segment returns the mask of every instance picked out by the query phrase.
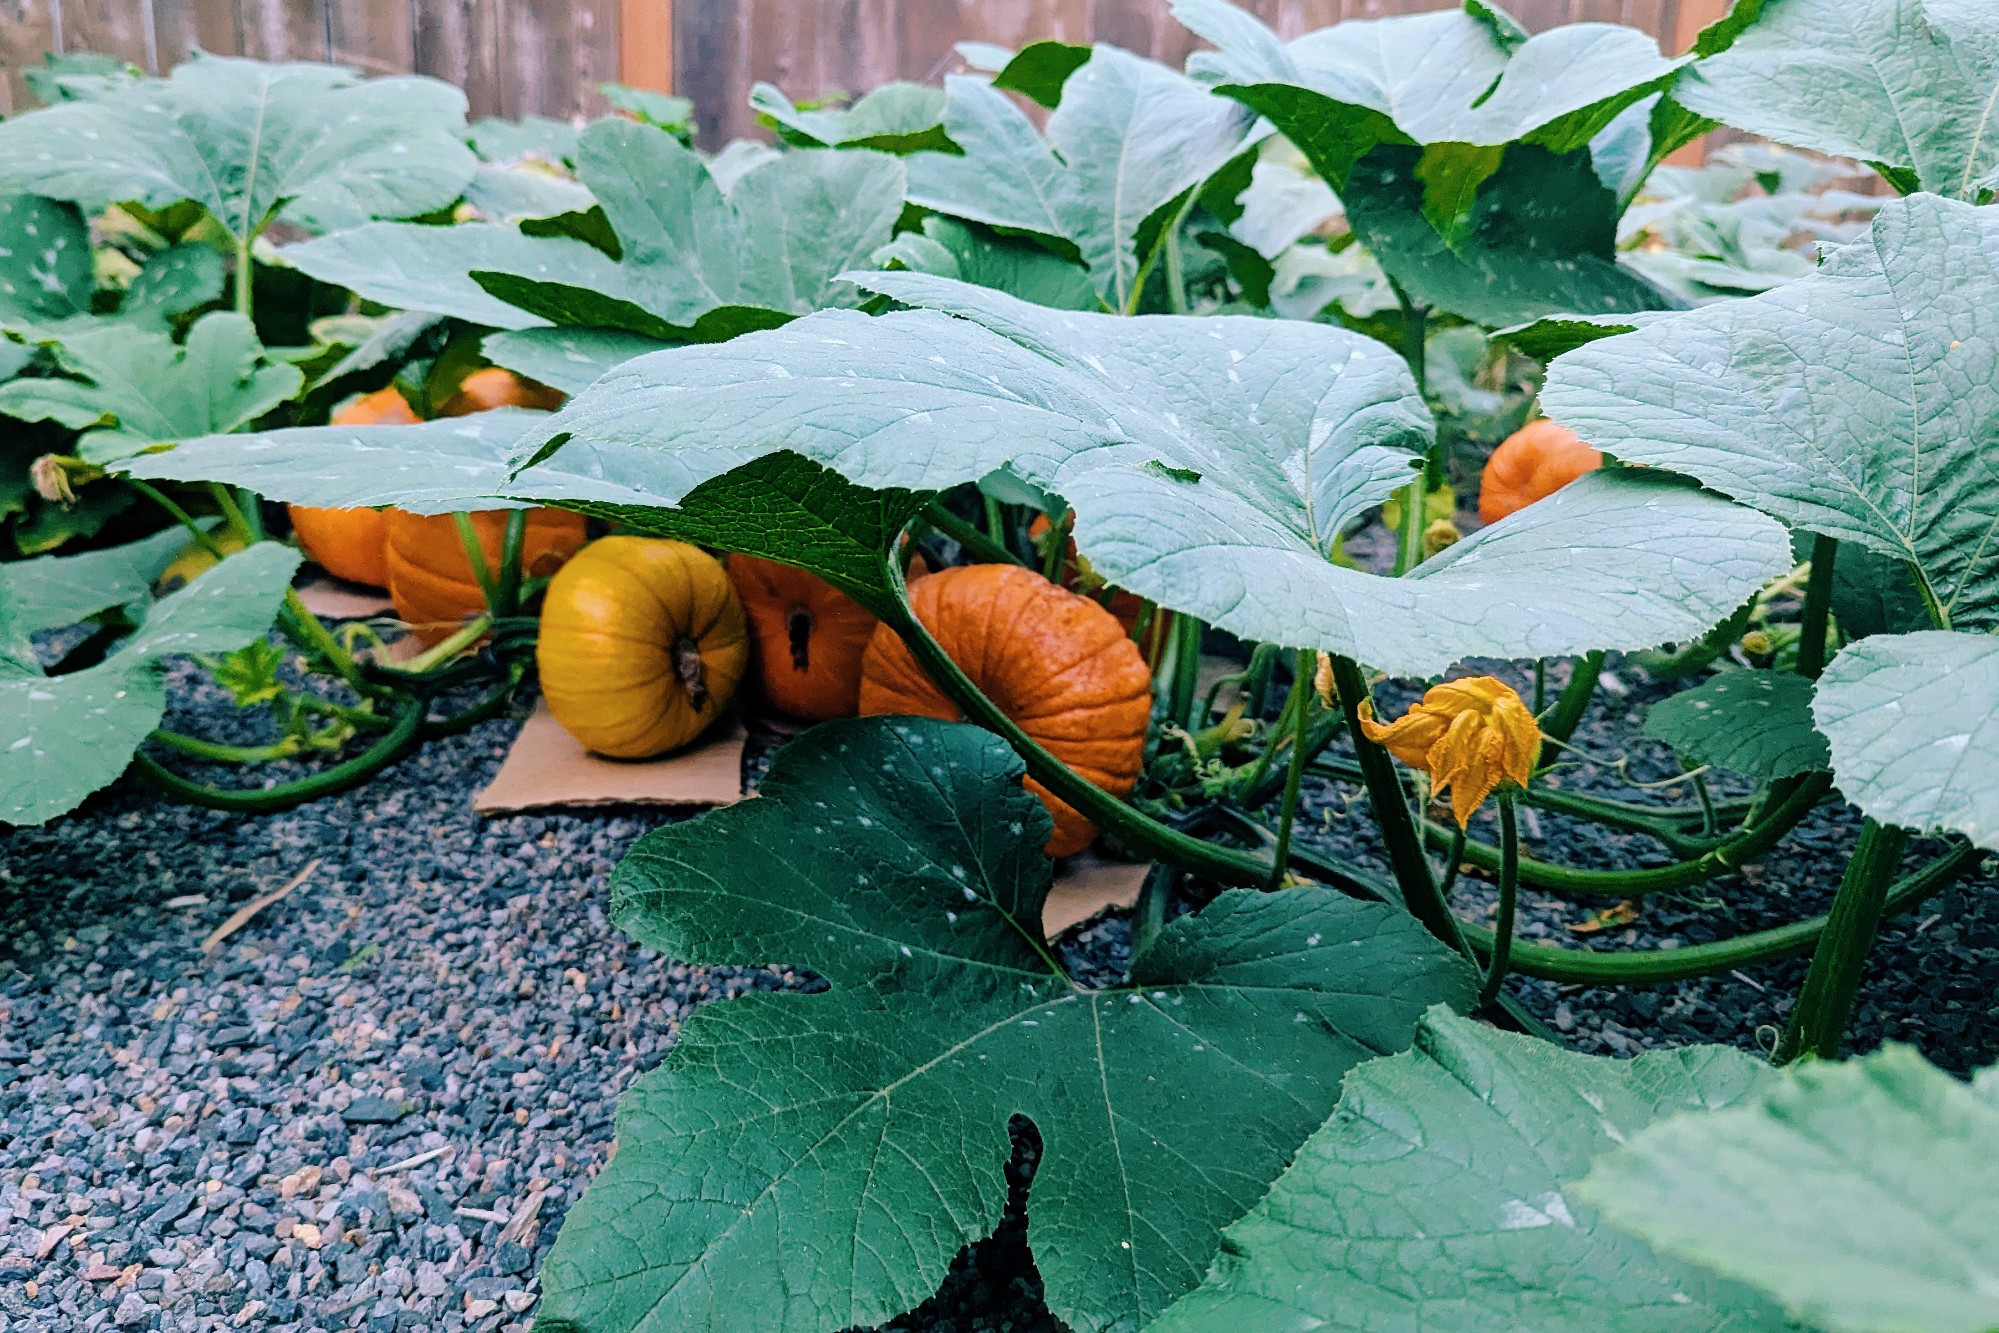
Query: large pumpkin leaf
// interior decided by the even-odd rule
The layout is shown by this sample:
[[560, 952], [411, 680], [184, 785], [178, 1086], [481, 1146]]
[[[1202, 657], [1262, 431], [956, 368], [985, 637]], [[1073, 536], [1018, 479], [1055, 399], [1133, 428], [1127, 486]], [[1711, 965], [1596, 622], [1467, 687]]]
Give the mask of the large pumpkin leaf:
[[[910, 272], [855, 277], [900, 301], [937, 307], [873, 318], [835, 311], [724, 345], [661, 352], [620, 365], [526, 438], [523, 456], [544, 455], [550, 471], [508, 493], [547, 502], [638, 508], [681, 505], [698, 485], [777, 449], [798, 452], [862, 487], [931, 491], [980, 478], [1003, 466], [1075, 506], [1078, 547], [1116, 585], [1251, 639], [1348, 653], [1395, 673], [1432, 674], [1463, 655], [1541, 656], [1599, 647], [1635, 648], [1702, 633], [1790, 561], [1783, 532], [1769, 521], [1681, 487], [1630, 474], [1595, 477], [1478, 534], [1401, 581], [1338, 566], [1330, 554], [1340, 531], [1403, 483], [1434, 430], [1401, 360], [1381, 344], [1336, 328], [1250, 318], [1119, 317], [1049, 310], [964, 284]], [[822, 557], [774, 526], [753, 550], [810, 565]]]
[[1863, 1059], [1842, 1063], [1808, 1062], [1736, 1106], [1656, 1123], [1599, 1161], [1575, 1192], [1600, 1208], [1608, 1220], [1660, 1249], [1768, 1291], [1810, 1326], [1847, 1333], [1986, 1333], [1999, 1320], [1999, 1088], [1990, 1069], [1969, 1087], [1930, 1065], [1909, 1047], [1891, 1046]]
[[30, 195], [0, 196], [0, 322], [45, 323], [89, 313], [94, 280], [89, 229], [74, 206]]
[[123, 458], [156, 444], [231, 431], [260, 417], [298, 392], [304, 380], [296, 366], [269, 363], [248, 319], [230, 312], [206, 315], [191, 328], [184, 345], [176, 345], [168, 334], [117, 322], [100, 321], [53, 335], [57, 363], [76, 378], [23, 378], [0, 386], [0, 413], [29, 421], [52, 420], [84, 432], [77, 453], [97, 463]]
[[1928, 632], [1874, 636], [1841, 651], [1822, 677], [1812, 705], [1818, 725], [1830, 741], [1833, 765], [1842, 792], [1871, 817], [1921, 831], [1946, 830], [1964, 834], [1981, 847], [1999, 852], [1999, 636]]
[[163, 79], [136, 80], [112, 86], [85, 100], [65, 102], [0, 123], [0, 192], [31, 193], [78, 202], [88, 210], [131, 200], [156, 209], [188, 199], [200, 204], [240, 242], [256, 235], [282, 207], [293, 220], [321, 229], [428, 212], [455, 201], [472, 174], [476, 160], [464, 143], [464, 95], [445, 83], [425, 78], [361, 79], [354, 71], [326, 65], [282, 64], [198, 56]]
[[1915, 569], [1942, 624], [1963, 628], [1999, 628], [1999, 376], [1999, 213], [1924, 195], [1883, 207], [1868, 236], [1838, 251], [1812, 276], [1764, 294], [1655, 320], [1635, 331], [1594, 342], [1554, 361], [1541, 401], [1548, 414], [1619, 459], [1673, 469], [1786, 521], [1903, 560]]
[[173, 559], [192, 541], [187, 531], [177, 526], [124, 546], [70, 556], [50, 556], [0, 564], [0, 602], [5, 602], [17, 632], [30, 633], [72, 625], [100, 611], [149, 597], [153, 585]]
[[1205, 1283], [1149, 1326], [1148, 1333], [1282, 1333], [1315, 1329], [1420, 1329], [1427, 1333], [1482, 1333], [1495, 1329], [1588, 1333], [1609, 1329], [1669, 1333], [1777, 1333], [1790, 1325], [1772, 1305], [1754, 1292], [1662, 1255], [1607, 1226], [1570, 1191], [1593, 1159], [1664, 1116], [1737, 1104], [1773, 1077], [1766, 1065], [1720, 1046], [1648, 1053], [1627, 1061], [1577, 1055], [1543, 1041], [1499, 1032], [1441, 1011], [1426, 1017], [1412, 1051], [1359, 1066], [1348, 1075], [1339, 1108], [1255, 1209], [1229, 1228]]
[[1695, 688], [1680, 692], [1652, 706], [1645, 721], [1645, 733], [1672, 746], [1685, 760], [1725, 768], [1758, 780], [1768, 780], [1828, 769], [1830, 758], [1826, 740], [1812, 725], [1812, 683], [1792, 672], [1725, 670]]
[[1905, 191], [1925, 190], [1977, 202], [1981, 191], [1999, 187], [1999, 9], [1986, 0], [1764, 0], [1758, 20], [1727, 51], [1699, 64], [1680, 85], [1681, 100], [1700, 114], [1786, 144], [1870, 162]]
[[[165, 705], [160, 660], [172, 654], [233, 651], [267, 629], [299, 560], [298, 553], [277, 543], [259, 543], [211, 568], [178, 591], [154, 604], [134, 633], [97, 667], [48, 678], [14, 656], [0, 655], [0, 822], [22, 825], [41, 824], [75, 807], [89, 794], [118, 778], [135, 750], [159, 721]], [[0, 580], [0, 613], [12, 601], [7, 583]]]
[[957, 75], [947, 80], [946, 131], [963, 154], [921, 153], [908, 158], [910, 202], [964, 219], [1057, 239], [1076, 247], [1104, 303], [1113, 310], [1133, 310], [1145, 273], [1165, 233], [1160, 216], [1244, 149], [1253, 117], [1178, 72], [1112, 47], [1100, 46], [1066, 79], [1060, 104], [1048, 118], [1045, 138], [1017, 105], [981, 78]]
[[1340, 1076], [1361, 1058], [1402, 1048], [1426, 1004], [1469, 1000], [1467, 969], [1403, 913], [1319, 888], [1225, 894], [1199, 914], [1178, 919], [1133, 959], [1129, 985], [1095, 992], [1072, 984], [1041, 944], [1041, 910], [1050, 885], [1046, 808], [1020, 788], [1021, 764], [997, 739], [963, 725], [904, 718], [838, 721], [815, 728], [780, 752], [755, 801], [647, 836], [613, 876], [614, 914], [621, 926], [666, 955], [699, 963], [798, 962], [830, 983], [824, 995], [757, 995], [706, 1008], [687, 1023], [663, 1066], [637, 1083], [620, 1108], [617, 1155], [573, 1210], [542, 1272], [543, 1320], [559, 1328], [641, 1333], [822, 1333], [878, 1322], [917, 1305], [936, 1288], [957, 1249], [997, 1226], [1005, 1199], [1009, 1117], [1030, 1117], [1045, 1145], [1028, 1203], [1029, 1233], [1052, 1311], [1075, 1330], [1132, 1330], [1196, 1281], [1224, 1223], [1250, 1207], [1337, 1098]]
[[[270, 499], [295, 504], [328, 507], [393, 505], [422, 514], [448, 513], [474, 507], [518, 507], [518, 502], [493, 499], [508, 483], [510, 458], [523, 434], [546, 415], [519, 409], [499, 409], [457, 418], [446, 418], [411, 425], [294, 427], [192, 439], [171, 450], [128, 458], [118, 469], [125, 474], [151, 480], [216, 481], [248, 488]], [[539, 468], [521, 473], [521, 483], [532, 487], [543, 481]]]
[[565, 327], [552, 327], [499, 332], [489, 335], [480, 343], [483, 354], [494, 363], [567, 394], [576, 394], [617, 365], [637, 356], [664, 348], [667, 343], [617, 329]]
[[1097, 310], [1101, 307], [1088, 270], [1027, 240], [995, 236], [957, 219], [934, 214], [923, 220], [920, 230], [903, 231], [873, 257], [884, 266], [895, 265], [917, 272], [956, 279], [1003, 292], [1037, 304], [1071, 310]]
[[387, 305], [442, 313], [505, 330], [552, 324], [608, 327], [663, 341], [722, 339], [824, 306], [853, 304], [853, 290], [835, 280], [888, 241], [902, 205], [903, 170], [896, 158], [863, 151], [800, 151], [770, 158], [737, 177], [725, 191], [700, 157], [668, 134], [636, 122], [614, 119], [595, 122], [578, 136], [576, 175], [598, 201], [621, 252], [618, 258], [571, 236], [534, 236], [502, 225], [443, 227], [383, 223], [289, 247], [282, 254], [306, 273]]
[[[1592, 23], [1566, 25], [1532, 37], [1491, 6], [1338, 24], [1284, 44], [1257, 18], [1222, 0], [1175, 0], [1174, 16], [1221, 49], [1195, 55], [1189, 70], [1270, 119], [1339, 194], [1355, 231], [1412, 299], [1487, 324], [1513, 323], [1564, 310], [1592, 312], [1656, 309], [1673, 302], [1615, 260], [1615, 220], [1651, 164], [1701, 128], [1665, 97], [1684, 61], [1663, 59], [1651, 37], [1635, 29]], [[1643, 103], [1650, 108], [1645, 153], [1603, 176], [1590, 145]]]
[[956, 151], [943, 126], [947, 95], [939, 89], [915, 83], [890, 82], [872, 90], [847, 107], [799, 108], [775, 86], [760, 81], [752, 87], [748, 103], [786, 142], [799, 147], [863, 148], [895, 153], [919, 151]]

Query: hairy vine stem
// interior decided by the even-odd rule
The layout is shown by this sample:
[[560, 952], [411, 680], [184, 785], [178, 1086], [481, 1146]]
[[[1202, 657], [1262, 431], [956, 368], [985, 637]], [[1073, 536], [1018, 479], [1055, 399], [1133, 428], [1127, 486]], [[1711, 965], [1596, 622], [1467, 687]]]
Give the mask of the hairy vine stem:
[[133, 757], [133, 765], [141, 777], [171, 798], [211, 808], [257, 814], [276, 812], [357, 786], [402, 757], [418, 742], [427, 707], [421, 699], [407, 698], [391, 729], [360, 755], [295, 782], [262, 789], [222, 789], [195, 782], [172, 772], [140, 750]]
[[[1301, 650], [1298, 655], [1289, 707], [1295, 712], [1294, 727], [1291, 738], [1292, 751], [1287, 769], [1273, 862], [1271, 888], [1281, 888], [1286, 878], [1291, 840], [1303, 773], [1307, 759], [1307, 723], [1310, 715], [1311, 685], [1315, 653]], [[1276, 746], [1274, 736], [1270, 748]]]
[[1831, 1060], [1838, 1055], [1866, 961], [1872, 948], [1891, 893], [1890, 883], [1908, 843], [1907, 830], [1868, 819], [1852, 852], [1793, 1012], [1773, 1057], [1780, 1065], [1808, 1055]]
[[1488, 964], [1479, 995], [1479, 1006], [1491, 1005], [1499, 995], [1507, 974], [1513, 947], [1519, 877], [1519, 855], [1515, 790], [1508, 784], [1497, 792], [1502, 834], [1502, 859], [1498, 891], [1498, 906]]

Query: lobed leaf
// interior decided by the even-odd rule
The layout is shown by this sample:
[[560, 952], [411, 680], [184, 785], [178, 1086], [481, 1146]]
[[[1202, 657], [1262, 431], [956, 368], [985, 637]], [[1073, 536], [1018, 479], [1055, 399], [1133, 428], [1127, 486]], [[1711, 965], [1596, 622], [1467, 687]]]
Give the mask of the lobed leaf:
[[[0, 655], [0, 823], [38, 825], [69, 811], [91, 793], [117, 779], [136, 748], [160, 722], [165, 700], [159, 660], [171, 654], [231, 651], [266, 630], [301, 558], [295, 550], [267, 541], [228, 558], [153, 605], [130, 637], [96, 667], [48, 678], [12, 655]], [[7, 599], [0, 599], [0, 614], [11, 610]]]
[[1830, 768], [1827, 740], [1814, 728], [1812, 716], [1812, 683], [1792, 672], [1724, 670], [1698, 686], [1676, 694], [1651, 706], [1644, 725], [1644, 733], [1668, 744], [1690, 763], [1718, 766], [1764, 782]]
[[1205, 1282], [1150, 1325], [1146, 1333], [1297, 1333], [1317, 1329], [1421, 1328], [1426, 1333], [1483, 1333], [1494, 1328], [1580, 1333], [1611, 1329], [1664, 1333], [1779, 1332], [1789, 1323], [1759, 1294], [1660, 1253], [1604, 1224], [1570, 1188], [1594, 1159], [1665, 1116], [1738, 1104], [1774, 1077], [1764, 1064], [1721, 1046], [1644, 1053], [1629, 1061], [1584, 1056], [1436, 1010], [1421, 1023], [1412, 1051], [1360, 1065], [1347, 1076], [1339, 1107], [1252, 1212], [1229, 1227]]
[[1096, 992], [1074, 987], [1041, 945], [1040, 913], [1050, 884], [1046, 809], [1020, 787], [1021, 765], [1000, 741], [966, 725], [901, 718], [838, 721], [817, 727], [780, 751], [756, 801], [643, 838], [614, 875], [614, 916], [643, 942], [674, 957], [708, 963], [788, 960], [812, 968], [831, 985], [824, 995], [756, 995], [703, 1009], [687, 1023], [664, 1065], [638, 1082], [619, 1110], [619, 1153], [569, 1215], [542, 1273], [545, 1318], [581, 1330], [800, 1333], [877, 1324], [934, 1292], [957, 1249], [996, 1227], [1005, 1199], [1009, 1117], [1033, 1119], [1044, 1149], [1029, 1201], [1029, 1233], [1052, 1311], [1075, 1330], [1131, 1330], [1195, 1282], [1222, 1225], [1252, 1204], [1336, 1098], [1340, 1075], [1360, 1058], [1401, 1048], [1424, 1005], [1470, 999], [1468, 970], [1403, 913], [1315, 887], [1274, 894], [1236, 892], [1175, 923], [1133, 961], [1130, 985]]
[[1969, 1088], [1900, 1045], [1846, 1063], [1805, 1062], [1734, 1107], [1674, 1118], [1649, 1127], [1597, 1162], [1575, 1193], [1598, 1207], [1612, 1224], [1668, 1253], [1770, 1292], [1798, 1319], [1837, 1333], [1979, 1333], [1999, 1325], [1999, 1293], [1992, 1278], [1999, 1259], [1999, 1119], [1990, 1070]]
[[237, 241], [248, 243], [281, 209], [293, 220], [320, 230], [429, 212], [455, 201], [472, 175], [476, 159], [463, 143], [465, 98], [455, 87], [423, 77], [362, 80], [354, 71], [330, 65], [280, 64], [199, 55], [163, 79], [119, 80], [80, 100], [67, 101], [0, 123], [0, 193], [29, 193], [76, 202], [89, 211], [129, 200], [155, 209], [188, 200], [203, 206]]

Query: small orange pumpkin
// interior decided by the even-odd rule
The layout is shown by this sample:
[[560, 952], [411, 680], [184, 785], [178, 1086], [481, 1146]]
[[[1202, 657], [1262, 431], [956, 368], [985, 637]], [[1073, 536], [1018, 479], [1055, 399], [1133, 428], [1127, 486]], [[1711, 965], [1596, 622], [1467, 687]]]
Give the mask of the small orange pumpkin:
[[1482, 474], [1479, 504], [1480, 519], [1490, 524], [1548, 496], [1601, 464], [1603, 455], [1566, 428], [1547, 418], [1529, 423], [1502, 442], [1489, 457]]
[[818, 720], [855, 715], [858, 706], [862, 660], [878, 623], [874, 615], [819, 577], [794, 567], [755, 557], [731, 553], [726, 565], [743, 607], [753, 639], [765, 696], [775, 708], [797, 717]]
[[[428, 642], [443, 638], [464, 619], [485, 609], [485, 598], [452, 515], [421, 516], [393, 509], [384, 512], [386, 540], [384, 557], [388, 588], [398, 616]], [[554, 508], [530, 510], [520, 554], [523, 578], [551, 575], [587, 540], [583, 516]], [[497, 580], [509, 511], [478, 511], [469, 515], [489, 577]]]
[[564, 396], [558, 391], [522, 378], [503, 368], [489, 366], [470, 373], [462, 380], [458, 389], [436, 413], [443, 417], [456, 417], [504, 407], [528, 408], [551, 411], [563, 404]]
[[616, 758], [645, 759], [691, 743], [722, 714], [749, 668], [750, 648], [742, 606], [721, 563], [694, 545], [665, 539], [610, 535], [587, 545], [551, 579], [542, 611], [537, 657], [543, 695], [556, 719], [590, 751]]
[[[290, 505], [288, 512], [295, 536], [307, 555], [336, 577], [367, 586], [384, 587], [388, 583], [384, 559], [385, 531], [383, 511], [366, 508], [324, 508]], [[414, 424], [420, 420], [394, 386], [358, 398], [333, 414], [331, 424], [360, 426]]]
[[[1066, 542], [1060, 578], [1062, 586], [1082, 592], [1092, 600], [1106, 606], [1128, 634], [1133, 633], [1146, 605], [1145, 600], [1125, 590], [1103, 586], [1084, 591], [1085, 582], [1099, 582], [1080, 558], [1074, 541], [1071, 537]], [[1038, 545], [1050, 529], [1050, 521], [1045, 514], [1036, 517], [1030, 525], [1029, 535]]]
[[[980, 690], [1026, 733], [1095, 785], [1120, 798], [1130, 792], [1140, 774], [1151, 706], [1151, 678], [1142, 655], [1112, 614], [1090, 599], [1066, 591], [1025, 567], [993, 564], [948, 569], [912, 583], [909, 602], [917, 618]], [[863, 661], [858, 710], [864, 715], [902, 713], [957, 721], [961, 714], [890, 628], [876, 629]], [[1044, 851], [1057, 858], [1085, 849], [1096, 834], [1092, 824], [1030, 777], [1025, 785], [1046, 803], [1056, 824]]]

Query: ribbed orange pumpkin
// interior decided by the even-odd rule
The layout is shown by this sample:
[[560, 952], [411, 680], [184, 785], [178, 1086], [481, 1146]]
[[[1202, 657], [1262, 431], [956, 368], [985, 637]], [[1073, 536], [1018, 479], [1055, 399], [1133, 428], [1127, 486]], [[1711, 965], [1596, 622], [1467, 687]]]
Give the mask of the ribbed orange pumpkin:
[[[1105, 604], [1128, 634], [1133, 633], [1146, 604], [1143, 598], [1121, 589], [1109, 588], [1107, 604], [1103, 599], [1103, 589], [1094, 589], [1083, 594], [1100, 604]], [[1079, 587], [1083, 573], [1083, 566], [1073, 539], [1067, 539], [1060, 579], [1064, 587], [1074, 589]], [[1051, 526], [1046, 515], [1036, 516], [1029, 529], [1029, 537], [1039, 543]]]
[[[917, 618], [978, 687], [1017, 725], [1075, 771], [1114, 796], [1127, 795], [1139, 777], [1151, 705], [1151, 677], [1137, 648], [1110, 613], [1093, 601], [1055, 586], [1036, 572], [1012, 564], [951, 568], [914, 582], [909, 599]], [[904, 713], [957, 721], [961, 715], [892, 630], [885, 626], [876, 630], [863, 661], [859, 708], [863, 715]], [[1048, 805], [1056, 826], [1044, 850], [1051, 856], [1068, 856], [1087, 848], [1096, 830], [1083, 816], [1029, 777], [1025, 785]]]
[[[338, 578], [378, 588], [388, 584], [384, 559], [385, 531], [383, 512], [367, 508], [320, 508], [292, 505], [287, 509], [297, 540], [308, 556]], [[396, 388], [389, 387], [355, 400], [332, 415], [332, 424], [356, 426], [414, 424], [420, 420]]]
[[748, 669], [750, 648], [741, 604], [721, 563], [694, 545], [663, 539], [611, 535], [590, 543], [551, 580], [543, 607], [537, 651], [542, 693], [556, 719], [588, 749], [614, 758], [648, 758], [691, 743], [722, 714]]
[[[399, 617], [424, 640], [434, 642], [448, 635], [462, 620], [485, 609], [485, 599], [452, 515], [421, 516], [394, 509], [385, 511], [385, 561], [389, 591]], [[587, 540], [583, 516], [555, 509], [536, 509], [529, 512], [521, 554], [522, 577], [551, 575]], [[469, 515], [489, 575], [497, 580], [509, 511], [480, 511]]]
[[875, 616], [819, 577], [808, 572], [757, 557], [731, 553], [726, 565], [743, 607], [755, 647], [760, 678], [766, 697], [775, 708], [797, 717], [818, 720], [855, 715], [858, 706], [862, 660], [878, 623]]
[[442, 405], [437, 414], [443, 417], [456, 417], [504, 407], [514, 407], [553, 410], [561, 405], [565, 396], [558, 391], [520, 377], [500, 367], [485, 367], [466, 376], [461, 382], [458, 391]]
[[1481, 520], [1490, 524], [1542, 499], [1602, 464], [1602, 454], [1564, 427], [1547, 418], [1531, 422], [1502, 442], [1488, 459], [1481, 478], [1479, 512]]

